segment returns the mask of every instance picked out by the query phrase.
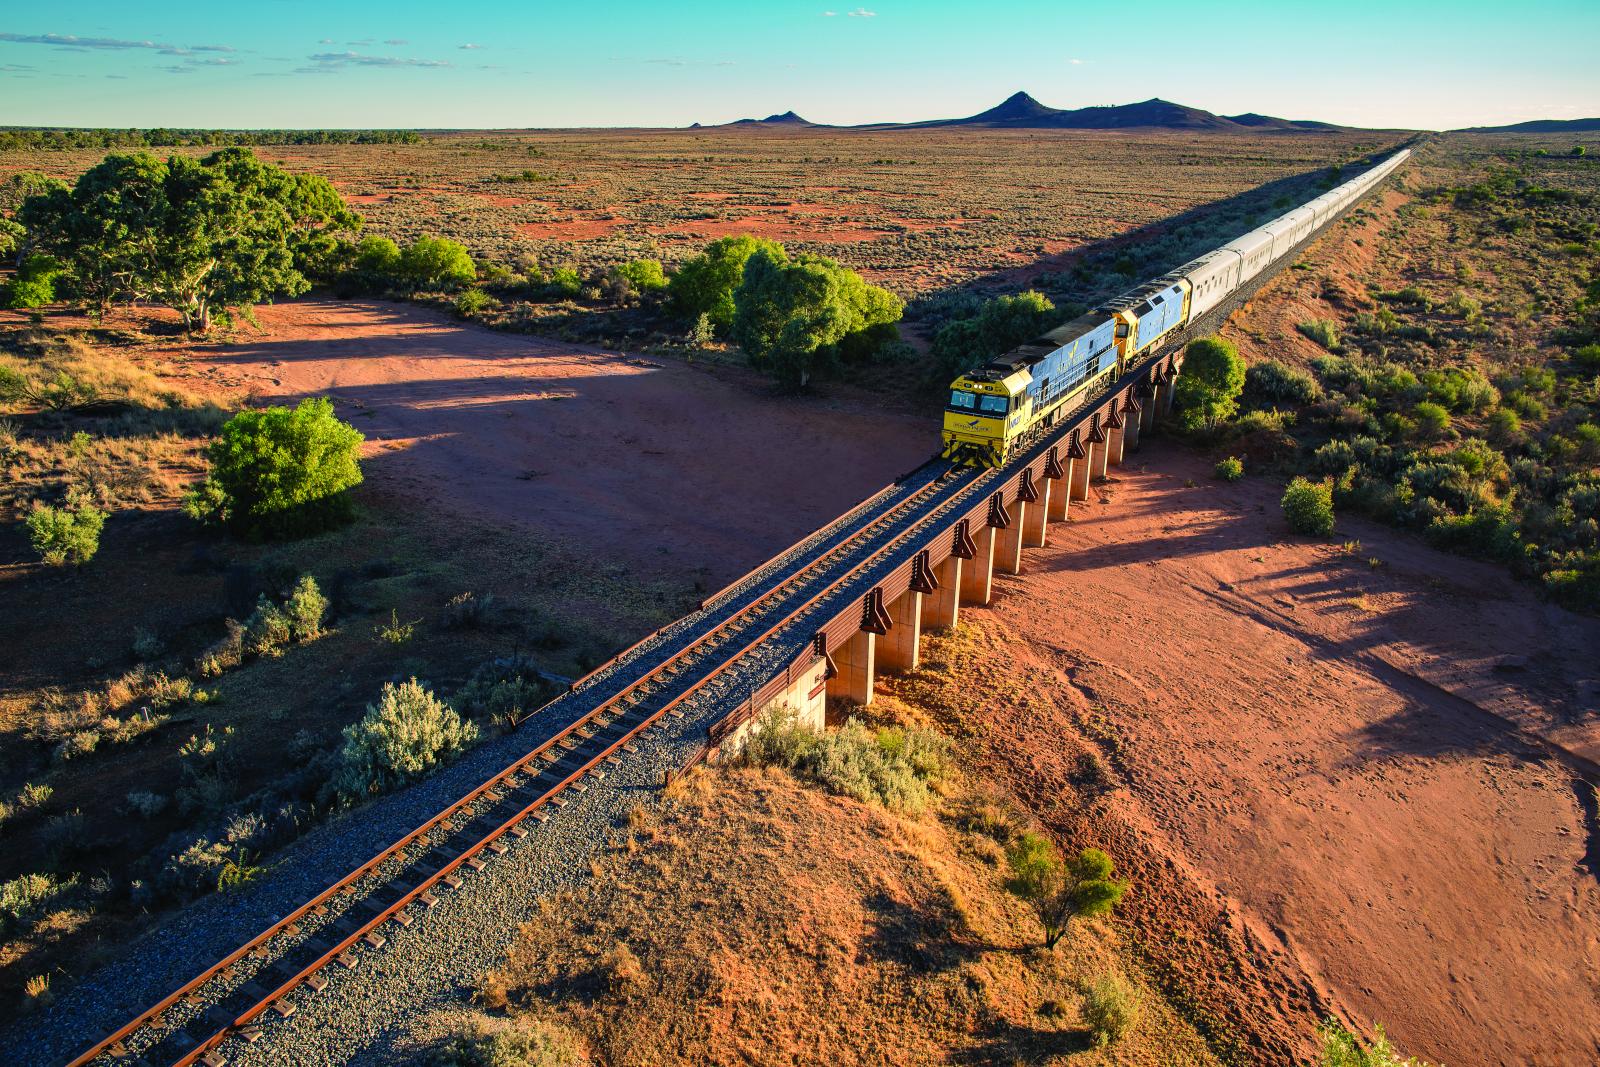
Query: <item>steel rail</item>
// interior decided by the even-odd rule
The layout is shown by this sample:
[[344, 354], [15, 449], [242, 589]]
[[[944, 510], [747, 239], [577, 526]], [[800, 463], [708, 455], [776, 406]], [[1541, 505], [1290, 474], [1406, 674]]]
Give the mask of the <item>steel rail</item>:
[[[173, 1067], [188, 1067], [236, 1031], [248, 1024], [348, 950], [369, 933], [405, 909], [533, 813], [581, 778], [590, 774], [634, 738], [727, 671], [745, 655], [765, 644], [774, 634], [903, 543], [910, 530], [895, 535], [797, 606], [783, 611], [781, 617], [734, 652], [712, 664], [700, 677], [544, 792], [540, 796], [402, 894], [400, 898], [360, 924], [311, 963], [259, 999], [251, 1007], [173, 1062]], [[520, 772], [601, 712], [597, 709], [540, 745], [512, 770], [497, 777], [497, 782]], [[946, 509], [986, 480], [980, 471], [935, 507]], [[924, 486], [891, 512], [887, 512], [877, 520], [884, 523], [915, 502], [928, 487]], [[660, 680], [661, 671], [630, 682], [629, 690]], [[849, 543], [836, 546], [830, 556], [852, 547]], [[620, 711], [619, 718], [639, 709], [637, 705]], [[733, 616], [718, 626], [729, 626], [742, 616]], [[931, 516], [916, 521], [919, 530]], [[480, 796], [488, 790], [482, 787], [474, 793]]]
[[[347, 894], [374, 871], [467, 809], [509, 778], [524, 771], [534, 761], [651, 682], [657, 681], [724, 631], [754, 615], [796, 585], [832, 563], [841, 552], [855, 548], [882, 526], [914, 507], [940, 478], [936, 474], [888, 509], [875, 514], [855, 528], [838, 536], [828, 547], [774, 580], [773, 584], [650, 669], [606, 698], [518, 760], [488, 779], [254, 937], [71, 1060], [68, 1067], [87, 1065], [153, 1022], [200, 989], [340, 895]], [[846, 517], [884, 496], [881, 490], [845, 513]], [[207, 1050], [204, 1042], [178, 1063], [191, 1063]], [[723, 661], [724, 668], [749, 649], [745, 649]], [[849, 576], [829, 582], [828, 592]], [[372, 928], [370, 924], [349, 941], [353, 942]], [[259, 1005], [264, 1011], [271, 999]]]

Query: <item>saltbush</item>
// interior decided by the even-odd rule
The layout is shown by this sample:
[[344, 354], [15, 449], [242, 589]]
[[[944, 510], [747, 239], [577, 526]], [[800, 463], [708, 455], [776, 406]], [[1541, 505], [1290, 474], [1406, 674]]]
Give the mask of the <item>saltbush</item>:
[[1085, 990], [1082, 1017], [1096, 1046], [1105, 1047], [1123, 1039], [1136, 1027], [1142, 1012], [1143, 999], [1138, 989], [1116, 973], [1110, 973], [1097, 980]]
[[464, 719], [414, 678], [399, 684], [385, 683], [377, 703], [369, 706], [362, 720], [345, 728], [340, 761], [332, 781], [333, 789], [349, 803], [405, 785], [472, 744], [478, 738], [478, 726]]
[[771, 709], [757, 720], [743, 750], [743, 760], [754, 764], [783, 766], [835, 793], [905, 811], [918, 811], [925, 807], [932, 797], [931, 786], [944, 778], [949, 770], [947, 739], [931, 731], [890, 727], [874, 730], [852, 717], [838, 730], [820, 735], [798, 724], [791, 709]]
[[544, 681], [531, 661], [520, 656], [490, 660], [479, 665], [456, 696], [456, 704], [462, 712], [476, 716], [482, 716], [510, 725], [519, 723], [546, 703], [551, 697], [552, 687]]
[[76, 884], [76, 875], [62, 880], [50, 874], [32, 873], [23, 875], [0, 885], [0, 935], [7, 934], [26, 923], [56, 901]]
[[1314, 403], [1322, 397], [1322, 389], [1311, 374], [1272, 360], [1253, 364], [1246, 370], [1245, 395], [1264, 402], [1304, 405]]
[[474, 318], [486, 311], [500, 307], [499, 301], [479, 288], [469, 288], [461, 292], [454, 301], [454, 310], [457, 316], [466, 319]]
[[328, 601], [311, 575], [305, 575], [300, 578], [284, 606], [283, 611], [295, 640], [305, 642], [317, 639], [322, 633], [323, 622], [328, 608]]
[[539, 1020], [520, 1020], [516, 1023], [479, 1025], [471, 1032], [449, 1038], [429, 1053], [425, 1061], [427, 1067], [575, 1067], [586, 1060], [580, 1057], [577, 1044], [569, 1034], [554, 1026]]
[[296, 408], [278, 407], [239, 412], [225, 424], [218, 439], [206, 449], [212, 468], [206, 481], [187, 495], [184, 508], [196, 519], [225, 525], [251, 537], [294, 537], [327, 529], [344, 521], [352, 514], [348, 491], [362, 480], [359, 459], [362, 434], [336, 417], [330, 400], [319, 397], [303, 400]]
[[1334, 515], [1331, 481], [1313, 482], [1301, 477], [1297, 477], [1290, 482], [1281, 499], [1281, 506], [1291, 529], [1300, 534], [1325, 537], [1332, 534], [1334, 527]]
[[1229, 456], [1215, 464], [1214, 473], [1218, 479], [1228, 482], [1240, 481], [1244, 474], [1243, 462], [1238, 458]]

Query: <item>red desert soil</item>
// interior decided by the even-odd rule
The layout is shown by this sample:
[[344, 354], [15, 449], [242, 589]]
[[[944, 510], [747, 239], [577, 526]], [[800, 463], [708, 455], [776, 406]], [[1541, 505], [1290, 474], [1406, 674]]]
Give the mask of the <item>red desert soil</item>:
[[[1171, 446], [1152, 441], [1035, 554], [1021, 578], [1001, 578], [994, 610], [979, 615], [1003, 675], [1044, 693], [1046, 712], [991, 698], [976, 725], [993, 771], [1046, 818], [1073, 774], [1061, 737], [1088, 723], [1127, 785], [1110, 798], [1144, 856], [1117, 856], [1145, 874], [1143, 908], [1172, 910], [1157, 885], [1183, 882], [1203, 890], [1246, 949], [1235, 972], [1225, 960], [1213, 977], [1265, 1031], [1304, 1035], [1329, 1002], [1368, 1023], [1382, 1021], [1407, 1052], [1450, 1064], [1580, 1064], [1600, 1063], [1600, 840], [1592, 787], [1571, 770], [1600, 760], [1600, 624], [1543, 603], [1499, 568], [1444, 554], [1377, 525], [1341, 517], [1339, 538], [1361, 539], [1359, 552], [1290, 537], [1277, 507], [1278, 482], [1253, 477], [1231, 487], [1210, 479], [1208, 464]], [[1185, 951], [1157, 919], [1158, 954]], [[1209, 952], [1189, 954], [1199, 968], [1218, 965]]]
[[551, 536], [594, 548], [595, 559], [650, 571], [701, 569], [718, 585], [772, 555], [932, 455], [938, 445], [935, 420], [872, 410], [850, 400], [779, 398], [756, 376], [726, 369], [711, 372], [666, 359], [648, 359], [464, 325], [429, 311], [383, 302], [310, 300], [259, 308], [262, 333], [230, 344], [192, 350], [188, 373], [213, 388], [277, 401], [324, 394], [368, 437], [366, 475], [378, 488], [495, 523], [525, 524]]

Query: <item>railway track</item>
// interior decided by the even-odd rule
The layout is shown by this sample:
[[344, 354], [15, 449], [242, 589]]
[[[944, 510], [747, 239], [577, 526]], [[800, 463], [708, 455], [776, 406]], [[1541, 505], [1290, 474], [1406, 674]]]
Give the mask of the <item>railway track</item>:
[[664, 638], [642, 664], [606, 664], [546, 710], [600, 696], [560, 731], [70, 1061], [74, 1067], [110, 1058], [176, 1065], [222, 1062], [215, 1049], [232, 1035], [252, 1041], [264, 1014], [292, 1015], [291, 993], [302, 987], [321, 990], [325, 967], [358, 967], [362, 951], [382, 949], [386, 922], [411, 923], [415, 909], [428, 908], [528, 832], [525, 822], [545, 819], [544, 808], [561, 805], [563, 791], [586, 789], [585, 779], [604, 778], [606, 762], [631, 749], [633, 738], [666, 715], [670, 715], [801, 613], [833, 594], [901, 543], [904, 531], [952, 500], [964, 498], [991, 474], [939, 464], [928, 464], [791, 550], [791, 565], [765, 566], [709, 599], [701, 611], [661, 632]]
[[1038, 463], [1050, 448], [1188, 340], [1219, 323], [1282, 269], [1279, 264], [1124, 372], [1117, 380], [1026, 442], [1003, 471], [951, 467], [939, 460], [926, 464], [701, 603], [699, 610], [651, 635], [575, 683], [569, 692], [537, 713], [542, 722], [567, 720], [562, 728], [71, 1060], [70, 1067], [111, 1060], [163, 1065], [225, 1062], [218, 1048], [231, 1037], [254, 1041], [265, 1018], [294, 1014], [293, 992], [323, 989], [327, 967], [358, 967], [364, 954], [384, 948], [386, 923], [406, 925], [477, 871], [488, 868], [570, 791], [584, 791], [653, 724], [704, 704], [734, 704], [799, 655], [824, 622], [942, 533], [1008, 472]]

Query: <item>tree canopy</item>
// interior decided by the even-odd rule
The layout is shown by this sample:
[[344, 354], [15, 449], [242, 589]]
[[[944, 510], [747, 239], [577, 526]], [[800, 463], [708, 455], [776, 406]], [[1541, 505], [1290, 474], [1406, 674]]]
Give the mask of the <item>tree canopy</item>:
[[743, 279], [733, 294], [735, 312], [730, 333], [756, 366], [772, 373], [782, 384], [805, 387], [814, 372], [835, 365], [857, 339], [863, 339], [863, 347], [871, 347], [867, 339], [900, 320], [904, 303], [889, 291], [868, 284], [856, 273], [824, 257], [804, 255], [789, 259], [780, 248], [755, 250], [744, 266]]
[[1213, 429], [1221, 420], [1231, 417], [1237, 409], [1237, 402], [1245, 386], [1246, 366], [1232, 344], [1219, 338], [1210, 337], [1194, 340], [1186, 347], [1181, 376], [1176, 380], [1174, 398], [1183, 422], [1192, 428]]
[[61, 263], [79, 297], [103, 311], [118, 300], [155, 300], [180, 312], [188, 329], [205, 332], [217, 314], [281, 296], [297, 296], [310, 288], [305, 269], [333, 253], [341, 235], [357, 231], [361, 222], [324, 178], [293, 174], [256, 158], [247, 148], [227, 148], [199, 160], [178, 155], [164, 161], [144, 153], [111, 155], [84, 173], [73, 186], [55, 185], [25, 199], [17, 216], [34, 245]]
[[975, 315], [946, 322], [934, 334], [931, 347], [942, 368], [952, 375], [958, 375], [1037, 337], [1052, 326], [1057, 316], [1055, 305], [1043, 294], [1033, 289], [1013, 295], [1003, 295], [987, 301]]
[[1007, 852], [1011, 875], [1008, 885], [1011, 892], [1031, 905], [1040, 919], [1047, 948], [1053, 949], [1065, 933], [1071, 920], [1076, 917], [1092, 918], [1109, 914], [1122, 899], [1129, 884], [1114, 877], [1114, 865], [1107, 853], [1088, 847], [1065, 861], [1050, 840], [1036, 834], [1024, 832]]
[[669, 294], [679, 315], [692, 322], [704, 314], [717, 333], [725, 336], [731, 327], [735, 313], [733, 294], [742, 282], [747, 261], [756, 251], [764, 251], [783, 259], [787, 258], [786, 250], [778, 242], [750, 236], [723, 237], [711, 243], [698, 255], [685, 262], [672, 277], [669, 284]]

